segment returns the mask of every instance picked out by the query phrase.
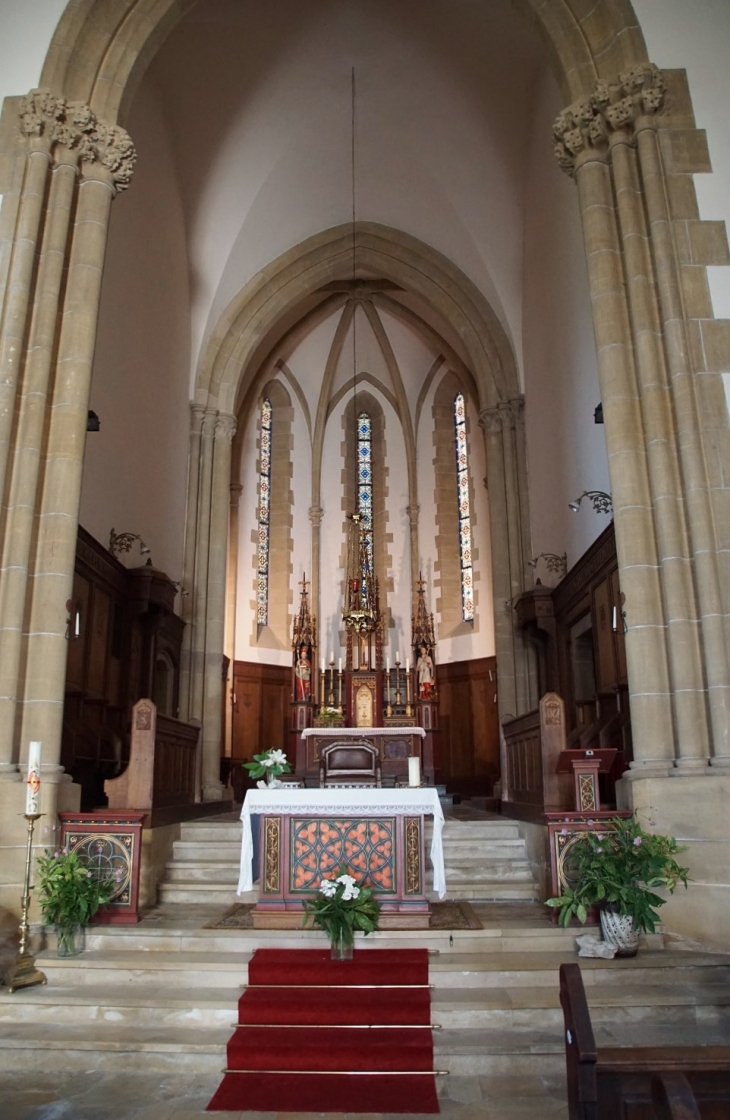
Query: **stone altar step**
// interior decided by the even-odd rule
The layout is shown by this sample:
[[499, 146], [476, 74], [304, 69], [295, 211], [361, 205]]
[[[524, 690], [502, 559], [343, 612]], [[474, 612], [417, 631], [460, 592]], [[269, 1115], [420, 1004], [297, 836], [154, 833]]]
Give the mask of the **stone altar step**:
[[[129, 952], [92, 950], [76, 961], [40, 957], [38, 962], [48, 976], [49, 986], [27, 989], [11, 996], [0, 991], [0, 1069], [101, 1070], [117, 1068], [122, 1053], [125, 1069], [163, 1072], [179, 1068], [216, 1074], [223, 1066], [241, 985], [245, 981], [250, 952], [150, 951], [138, 946]], [[459, 1076], [508, 1072], [560, 1072], [564, 1062], [561, 1016], [558, 1005], [557, 967], [574, 953], [462, 953], [445, 951], [430, 961], [434, 1020], [443, 1028], [435, 1033], [435, 1066]], [[730, 1032], [730, 961], [725, 957], [646, 949], [634, 961], [585, 961], [584, 979], [597, 1035], [606, 1043], [629, 1038], [633, 1030], [642, 1042], [724, 1042]], [[159, 931], [161, 944], [176, 936], [181, 944], [196, 940], [190, 930]], [[212, 931], [200, 931], [199, 950]], [[259, 935], [251, 932], [249, 949]], [[381, 934], [380, 944], [394, 939]]]

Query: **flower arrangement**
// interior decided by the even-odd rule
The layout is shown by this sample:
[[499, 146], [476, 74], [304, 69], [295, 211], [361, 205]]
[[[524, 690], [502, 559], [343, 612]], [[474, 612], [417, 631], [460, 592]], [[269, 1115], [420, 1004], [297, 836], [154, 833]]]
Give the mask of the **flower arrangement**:
[[659, 919], [657, 908], [667, 901], [654, 892], [657, 888], [673, 893], [680, 881], [687, 888], [688, 870], [677, 863], [675, 856], [686, 849], [679, 846], [674, 838], [644, 831], [636, 818], [613, 818], [610, 831], [584, 832], [572, 849], [575, 884], [558, 897], [547, 899], [546, 905], [560, 909], [559, 922], [566, 927], [574, 916], [582, 923], [586, 921], [588, 908], [592, 906], [605, 907], [632, 918], [635, 929], [654, 932]]
[[41, 908], [46, 924], [56, 925], [62, 931], [87, 924], [100, 907], [110, 901], [116, 886], [114, 878], [98, 878], [76, 852], [65, 849], [53, 851], [47, 849], [44, 855], [37, 859], [38, 892]]
[[329, 727], [337, 726], [342, 719], [342, 712], [337, 708], [329, 706], [321, 706], [318, 715], [318, 721], [320, 726]]
[[323, 878], [320, 883], [318, 895], [310, 901], [304, 901], [305, 918], [304, 925], [311, 916], [314, 923], [326, 932], [333, 944], [340, 942], [345, 946], [353, 946], [355, 930], [360, 930], [366, 935], [378, 929], [380, 905], [373, 897], [372, 888], [357, 886], [357, 880], [350, 875], [346, 865], [342, 863], [339, 876], [333, 879]]
[[278, 784], [278, 779], [281, 774], [291, 772], [291, 767], [283, 750], [272, 748], [260, 754], [254, 754], [252, 762], [247, 762], [243, 764], [253, 779], [258, 779], [257, 784], [258, 788], [267, 788], [272, 785]]

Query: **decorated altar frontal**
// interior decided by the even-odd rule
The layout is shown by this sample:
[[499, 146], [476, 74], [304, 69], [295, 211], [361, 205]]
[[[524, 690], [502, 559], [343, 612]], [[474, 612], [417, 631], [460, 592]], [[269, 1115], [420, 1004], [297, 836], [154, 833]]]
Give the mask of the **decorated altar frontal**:
[[441, 899], [446, 893], [442, 838], [444, 815], [435, 788], [409, 788], [365, 789], [300, 789], [248, 790], [241, 813], [243, 828], [239, 894], [253, 889], [253, 836], [251, 816], [259, 816], [261, 832], [260, 898], [252, 914], [255, 928], [292, 928], [302, 926], [302, 902], [316, 893], [322, 878], [337, 875], [343, 862], [357, 879], [372, 888], [381, 906], [380, 927], [427, 928], [430, 910], [425, 890], [424, 816], [433, 815], [433, 837], [430, 851], [434, 890]]

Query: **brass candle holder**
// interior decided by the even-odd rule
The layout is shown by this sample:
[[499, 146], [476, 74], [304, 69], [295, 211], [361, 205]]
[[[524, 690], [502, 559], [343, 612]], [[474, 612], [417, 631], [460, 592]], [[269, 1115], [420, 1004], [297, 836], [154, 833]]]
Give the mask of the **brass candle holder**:
[[402, 699], [400, 685], [400, 661], [396, 660], [395, 664], [396, 668], [396, 692], [395, 699], [396, 707], [400, 707]]
[[412, 717], [411, 690], [411, 675], [410, 670], [408, 667], [406, 670], [406, 711], [405, 713], [407, 717]]
[[337, 677], [338, 691], [338, 710], [341, 716], [343, 713], [343, 673], [342, 669], [338, 669]]
[[391, 680], [390, 682], [391, 671], [389, 667], [385, 673], [386, 691], [386, 717], [392, 717], [393, 713], [393, 709], [391, 703]]
[[30, 881], [32, 854], [32, 840], [35, 821], [43, 814], [23, 814], [28, 823], [24, 891], [21, 902], [21, 921], [19, 929], [19, 949], [8, 985], [9, 992], [13, 993], [21, 988], [47, 983], [47, 977], [35, 967], [35, 960], [28, 950], [29, 934], [29, 925], [28, 916], [30, 905]]
[[334, 677], [335, 671], [334, 666], [335, 664], [333, 659], [329, 664], [329, 681], [328, 704], [329, 707], [335, 707], [335, 700]]

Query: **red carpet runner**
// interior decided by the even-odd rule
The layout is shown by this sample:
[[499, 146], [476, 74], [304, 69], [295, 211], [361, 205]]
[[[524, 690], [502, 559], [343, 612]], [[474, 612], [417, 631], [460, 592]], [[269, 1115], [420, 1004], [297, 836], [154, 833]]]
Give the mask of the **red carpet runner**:
[[356, 950], [351, 961], [332, 961], [328, 950], [292, 950], [258, 949], [249, 964], [249, 985], [239, 1000], [239, 1024], [227, 1047], [227, 1073], [208, 1106], [209, 1111], [420, 1113], [439, 1113], [434, 1076], [427, 950]]

